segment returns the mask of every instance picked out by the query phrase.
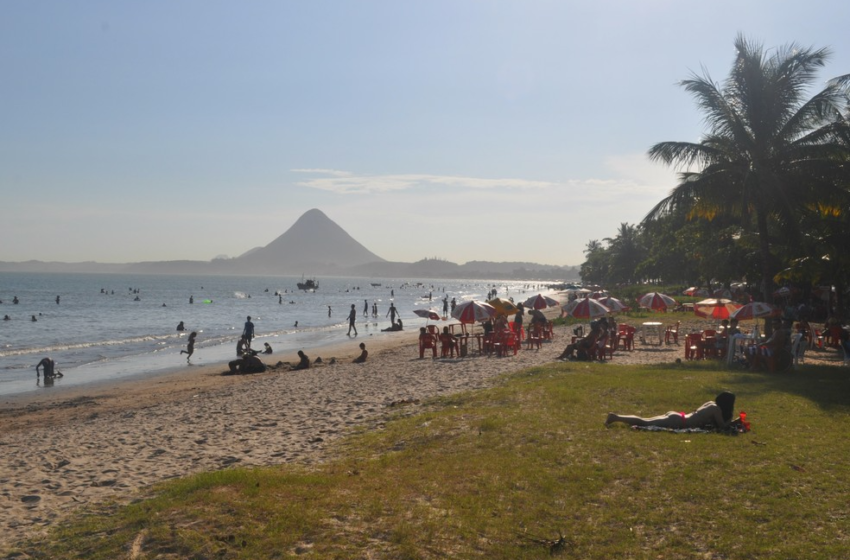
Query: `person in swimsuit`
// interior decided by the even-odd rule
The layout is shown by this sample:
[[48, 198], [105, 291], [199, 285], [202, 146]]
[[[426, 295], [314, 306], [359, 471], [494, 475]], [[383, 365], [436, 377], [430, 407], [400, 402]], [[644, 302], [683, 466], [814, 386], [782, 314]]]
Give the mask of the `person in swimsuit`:
[[670, 411], [665, 414], [649, 418], [611, 413], [608, 414], [605, 424], [609, 427], [612, 423], [619, 422], [624, 423], [630, 426], [653, 426], [665, 428], [698, 428], [711, 424], [718, 428], [724, 428], [732, 421], [735, 399], [734, 393], [724, 392], [716, 397], [714, 401], [706, 402], [694, 412], [689, 413]]

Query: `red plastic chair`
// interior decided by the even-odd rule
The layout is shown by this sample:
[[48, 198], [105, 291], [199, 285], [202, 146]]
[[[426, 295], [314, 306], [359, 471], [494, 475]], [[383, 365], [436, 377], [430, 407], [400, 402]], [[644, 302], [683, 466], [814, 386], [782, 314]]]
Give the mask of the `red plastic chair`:
[[456, 342], [455, 337], [448, 333], [443, 333], [439, 336], [441, 347], [441, 357], [453, 357], [459, 354], [457, 340]]
[[433, 356], [435, 359], [437, 356], [437, 339], [435, 335], [428, 333], [420, 335], [419, 342], [419, 347], [420, 359], [424, 358], [425, 350], [429, 348], [432, 350]]
[[538, 351], [541, 346], [541, 338], [542, 340], [541, 331], [539, 325], [532, 325], [528, 332], [528, 337], [526, 343], [529, 350], [535, 345]]
[[703, 347], [703, 342], [701, 333], [692, 333], [685, 336], [685, 360], [696, 360], [704, 358]]

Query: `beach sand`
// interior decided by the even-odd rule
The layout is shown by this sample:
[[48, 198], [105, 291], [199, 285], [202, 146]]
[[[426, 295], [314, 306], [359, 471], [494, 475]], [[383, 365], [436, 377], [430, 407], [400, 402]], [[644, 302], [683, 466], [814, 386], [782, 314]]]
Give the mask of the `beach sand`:
[[[544, 344], [540, 350], [521, 350], [517, 356], [455, 359], [419, 359], [415, 331], [357, 338], [310, 353], [311, 360], [320, 355], [326, 364], [294, 373], [283, 367], [260, 374], [225, 377], [226, 364], [186, 368], [185, 372], [111, 385], [86, 386], [64, 391], [60, 387], [25, 398], [5, 399], [0, 416], [0, 552], [26, 536], [37, 534], [84, 505], [111, 498], [126, 502], [136, 497], [139, 489], [170, 478], [233, 466], [270, 465], [289, 462], [314, 463], [329, 459], [328, 445], [357, 425], [380, 423], [382, 416], [406, 407], [415, 412], [421, 399], [488, 387], [501, 374], [554, 361], [569, 341], [567, 328], [559, 327], [554, 342]], [[617, 351], [611, 364], [644, 364], [671, 362], [683, 357], [683, 346], [646, 346], [638, 343], [634, 352]], [[806, 363], [841, 364], [841, 356], [833, 351], [807, 353]], [[365, 342], [370, 353], [366, 364], [352, 364], [360, 342]], [[298, 361], [295, 356], [262, 356], [267, 364]], [[697, 320], [680, 328], [704, 328], [712, 323]]]

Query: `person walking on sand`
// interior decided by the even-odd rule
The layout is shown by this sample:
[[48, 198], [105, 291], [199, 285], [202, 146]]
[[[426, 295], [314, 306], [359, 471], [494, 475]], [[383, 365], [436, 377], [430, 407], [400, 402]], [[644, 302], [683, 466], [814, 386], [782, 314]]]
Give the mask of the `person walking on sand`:
[[349, 323], [348, 336], [352, 335], [351, 334], [351, 330], [353, 329], [356, 337], [358, 335], [357, 330], [355, 325], [356, 315], [356, 309], [354, 304], [351, 304], [351, 308], [350, 312], [348, 316]]
[[360, 343], [359, 348], [361, 349], [361, 353], [358, 357], [353, 360], [353, 363], [362, 363], [366, 362], [368, 355], [368, 351], [366, 350], [365, 343]]
[[190, 333], [187, 343], [187, 350], [181, 350], [179, 354], [187, 353], [187, 363], [193, 354], [194, 350], [195, 341], [198, 333], [194, 331]]

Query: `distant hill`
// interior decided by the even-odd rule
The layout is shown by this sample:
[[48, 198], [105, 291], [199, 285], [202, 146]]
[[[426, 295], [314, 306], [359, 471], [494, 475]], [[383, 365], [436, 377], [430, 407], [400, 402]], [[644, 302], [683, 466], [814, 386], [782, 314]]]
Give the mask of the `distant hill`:
[[472, 261], [462, 265], [439, 259], [424, 259], [413, 263], [391, 262], [380, 257], [366, 248], [318, 209], [313, 209], [306, 212], [285, 232], [266, 246], [256, 247], [235, 258], [216, 258], [211, 261], [158, 261], [123, 264], [69, 263], [30, 261], [23, 263], [0, 262], [0, 271], [41, 272], [105, 272], [143, 274], [205, 274], [341, 276], [399, 278], [452, 278], [574, 280], [579, 278], [579, 267], [564, 267], [524, 262], [504, 262]]
[[252, 250], [234, 259], [238, 268], [255, 271], [256, 273], [281, 272], [292, 274], [326, 274], [336, 272], [357, 265], [386, 262], [385, 260], [367, 249], [318, 209], [311, 209], [302, 215], [288, 230], [266, 246]]

